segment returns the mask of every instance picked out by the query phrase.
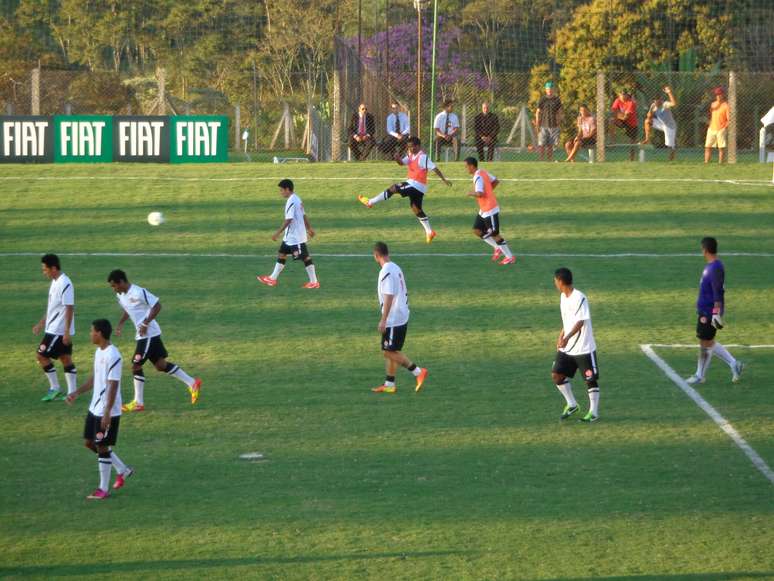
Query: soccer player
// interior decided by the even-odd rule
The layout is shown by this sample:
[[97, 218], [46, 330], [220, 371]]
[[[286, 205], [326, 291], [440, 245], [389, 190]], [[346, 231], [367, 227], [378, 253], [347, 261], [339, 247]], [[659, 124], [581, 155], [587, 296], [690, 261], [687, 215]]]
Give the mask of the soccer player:
[[710, 237], [704, 237], [701, 242], [701, 246], [704, 258], [707, 263], [702, 273], [696, 306], [698, 315], [696, 333], [700, 343], [700, 349], [696, 373], [685, 380], [690, 384], [704, 383], [706, 374], [713, 354], [719, 357], [728, 364], [732, 371], [732, 382], [738, 382], [744, 367], [743, 363], [735, 359], [724, 346], [714, 340], [718, 330], [723, 328], [722, 317], [724, 313], [724, 265], [717, 257], [718, 247], [717, 239]]
[[421, 142], [418, 137], [413, 136], [408, 139], [408, 154], [402, 158], [395, 156], [397, 164], [408, 166], [408, 173], [407, 180], [398, 184], [394, 184], [379, 194], [370, 199], [362, 195], [358, 195], [358, 200], [364, 205], [369, 208], [378, 203], [387, 200], [398, 192], [403, 197], [409, 197], [412, 211], [417, 217], [426, 234], [426, 241], [429, 245], [436, 236], [436, 232], [431, 227], [429, 218], [423, 210], [422, 204], [424, 195], [427, 191], [427, 174], [430, 169], [448, 186], [452, 185], [435, 165], [421, 149]]
[[136, 328], [136, 347], [132, 362], [135, 395], [133, 401], [121, 408], [126, 412], [140, 412], [145, 410], [144, 401], [145, 376], [143, 370], [143, 364], [149, 359], [158, 371], [175, 377], [186, 385], [190, 394], [192, 406], [197, 403], [200, 395], [201, 379], [191, 377], [177, 365], [166, 360], [168, 354], [162, 341], [160, 327], [156, 319], [162, 306], [158, 298], [146, 289], [129, 282], [126, 273], [122, 270], [112, 270], [107, 280], [114, 292], [123, 311], [116, 328], [116, 336], [120, 336], [126, 320], [130, 317]]
[[388, 246], [382, 242], [376, 242], [373, 253], [375, 261], [381, 266], [377, 282], [377, 291], [381, 313], [377, 329], [381, 335], [381, 347], [385, 359], [386, 377], [382, 385], [371, 390], [375, 393], [396, 394], [395, 374], [399, 365], [404, 367], [416, 377], [415, 391], [420, 392], [428, 374], [428, 370], [418, 366], [406, 357], [401, 351], [406, 337], [409, 314], [407, 287], [401, 268], [390, 260]]
[[294, 260], [303, 260], [309, 280], [302, 288], [313, 289], [321, 288], [316, 273], [315, 267], [306, 245], [308, 238], [314, 237], [315, 233], [306, 215], [301, 198], [294, 191], [294, 183], [289, 179], [282, 179], [278, 185], [280, 195], [287, 199], [285, 207], [285, 219], [281, 227], [270, 238], [275, 241], [282, 233], [283, 239], [278, 252], [278, 257], [272, 274], [267, 276], [259, 275], [256, 280], [270, 287], [278, 285], [278, 277], [285, 267], [287, 256], [291, 255]]
[[79, 395], [92, 389], [92, 397], [84, 427], [85, 446], [97, 454], [100, 480], [98, 488], [86, 498], [90, 500], [103, 500], [109, 496], [109, 490], [111, 468], [115, 467], [118, 475], [112, 488], [119, 489], [124, 485], [126, 479], [134, 473], [112, 450], [117, 440], [122, 409], [121, 389], [122, 357], [119, 351], [110, 341], [112, 329], [109, 321], [104, 318], [93, 321], [90, 333], [91, 342], [97, 346], [95, 353], [93, 372], [82, 386], [68, 395], [66, 401], [71, 405]]
[[513, 264], [516, 260], [499, 231], [499, 207], [493, 190], [499, 183], [496, 177], [482, 169], [478, 169], [478, 160], [473, 157], [467, 157], [465, 161], [467, 172], [473, 175], [474, 189], [466, 195], [476, 198], [479, 207], [479, 211], [473, 226], [473, 233], [495, 249], [491, 260], [497, 261], [503, 253], [506, 257], [499, 261], [501, 265]]
[[566, 400], [566, 405], [560, 418], [564, 421], [578, 411], [579, 407], [573, 395], [570, 379], [574, 377], [577, 370], [581, 370], [587, 389], [590, 406], [588, 413], [580, 420], [584, 422], [594, 422], [598, 420], [599, 390], [598, 380], [599, 374], [595, 343], [588, 301], [585, 295], [573, 287], [573, 276], [570, 270], [564, 267], [556, 270], [554, 276], [554, 284], [561, 295], [560, 304], [562, 327], [557, 342], [557, 351], [552, 370], [552, 378], [555, 384]]
[[59, 257], [54, 254], [46, 254], [41, 259], [42, 274], [51, 281], [46, 315], [31, 329], [36, 336], [44, 329], [44, 336], [37, 350], [37, 359], [49, 382], [49, 389], [41, 401], [48, 402], [66, 397], [61, 393], [58, 377], [52, 359], [59, 359], [63, 365], [68, 394], [74, 392], [77, 386], [77, 371], [72, 359], [72, 337], [75, 333], [74, 316], [74, 287], [69, 277], [62, 272]]

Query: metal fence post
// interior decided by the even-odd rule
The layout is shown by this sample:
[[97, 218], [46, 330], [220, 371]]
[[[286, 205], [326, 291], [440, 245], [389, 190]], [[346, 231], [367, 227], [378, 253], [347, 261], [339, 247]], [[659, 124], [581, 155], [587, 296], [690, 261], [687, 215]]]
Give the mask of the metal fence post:
[[737, 162], [737, 77], [734, 71], [729, 72], [728, 87], [729, 124], [728, 127], [728, 163], [732, 164]]
[[604, 72], [598, 72], [596, 76], [596, 125], [597, 129], [596, 134], [596, 162], [605, 162], [606, 120], [607, 115], [606, 100], [606, 77]]
[[41, 70], [39, 66], [31, 71], [31, 115], [40, 115], [40, 78]]
[[239, 150], [240, 145], [241, 127], [241, 109], [239, 104], [236, 104], [234, 108], [234, 114], [235, 118], [234, 127], [234, 137], [235, 141], [234, 144], [235, 150]]

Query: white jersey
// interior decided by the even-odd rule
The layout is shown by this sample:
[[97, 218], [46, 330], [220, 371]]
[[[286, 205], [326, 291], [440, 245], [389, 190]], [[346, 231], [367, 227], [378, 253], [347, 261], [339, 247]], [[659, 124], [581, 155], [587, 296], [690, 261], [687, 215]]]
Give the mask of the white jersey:
[[141, 336], [139, 332], [140, 326], [148, 315], [152, 307], [158, 303], [159, 299], [154, 295], [145, 289], [135, 284], [131, 284], [128, 290], [124, 293], [117, 293], [117, 299], [123, 310], [127, 313], [134, 324], [136, 329], [136, 340], [153, 337], [161, 335], [161, 328], [154, 318], [148, 325], [145, 335]]
[[409, 319], [408, 293], [402, 270], [399, 266], [392, 262], [386, 262], [379, 273], [377, 287], [379, 304], [381, 309], [383, 309], [385, 300], [385, 295], [392, 295], [394, 298], [390, 311], [386, 319], [386, 327], [392, 327], [401, 326], [407, 324]]
[[122, 357], [115, 345], [109, 344], [105, 349], [97, 348], [95, 353], [93, 370], [94, 378], [92, 397], [89, 410], [94, 416], [100, 417], [104, 415], [109, 393], [108, 388], [108, 380], [118, 381], [118, 387], [114, 402], [110, 412], [111, 417], [120, 416], [122, 404], [121, 391]]
[[283, 240], [287, 245], [292, 246], [308, 242], [304, 216], [305, 215], [302, 201], [298, 195], [294, 193], [287, 199], [285, 210], [285, 220], [292, 220], [285, 230]]
[[[45, 329], [45, 333], [56, 335], [64, 335], [65, 329], [65, 311], [67, 306], [74, 306], [74, 288], [70, 279], [66, 274], [60, 273], [59, 277], [51, 282], [49, 293]], [[75, 335], [74, 312], [69, 331], [70, 335]]]
[[559, 350], [569, 355], [580, 355], [592, 353], [596, 350], [596, 346], [593, 333], [590, 311], [587, 298], [580, 290], [574, 289], [569, 297], [561, 293], [560, 307], [564, 332], [566, 337], [579, 321], [585, 321], [580, 331], [569, 339], [567, 346]]
[[[432, 160], [424, 152], [420, 152], [415, 158], [420, 169], [424, 169], [428, 171], [435, 170], [436, 166]], [[427, 193], [427, 184], [414, 179], [409, 178], [405, 181], [412, 187], [423, 193]], [[401, 165], [408, 166], [411, 160], [409, 156], [407, 155], [401, 159]]]

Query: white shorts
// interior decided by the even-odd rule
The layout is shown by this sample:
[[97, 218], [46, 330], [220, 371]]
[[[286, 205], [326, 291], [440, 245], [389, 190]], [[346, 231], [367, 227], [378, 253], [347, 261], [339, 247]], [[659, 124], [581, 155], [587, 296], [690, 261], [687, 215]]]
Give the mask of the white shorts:
[[653, 128], [663, 132], [664, 134], [665, 145], [670, 148], [675, 148], [676, 144], [676, 127], [669, 127], [660, 119], [653, 117], [652, 122]]

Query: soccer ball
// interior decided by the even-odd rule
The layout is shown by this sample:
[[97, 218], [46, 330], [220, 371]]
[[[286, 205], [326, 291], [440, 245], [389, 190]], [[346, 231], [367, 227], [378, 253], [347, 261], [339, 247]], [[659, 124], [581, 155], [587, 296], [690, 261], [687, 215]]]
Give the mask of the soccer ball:
[[148, 214], [147, 219], [148, 223], [153, 226], [159, 226], [165, 222], [165, 218], [162, 212], [152, 212]]

